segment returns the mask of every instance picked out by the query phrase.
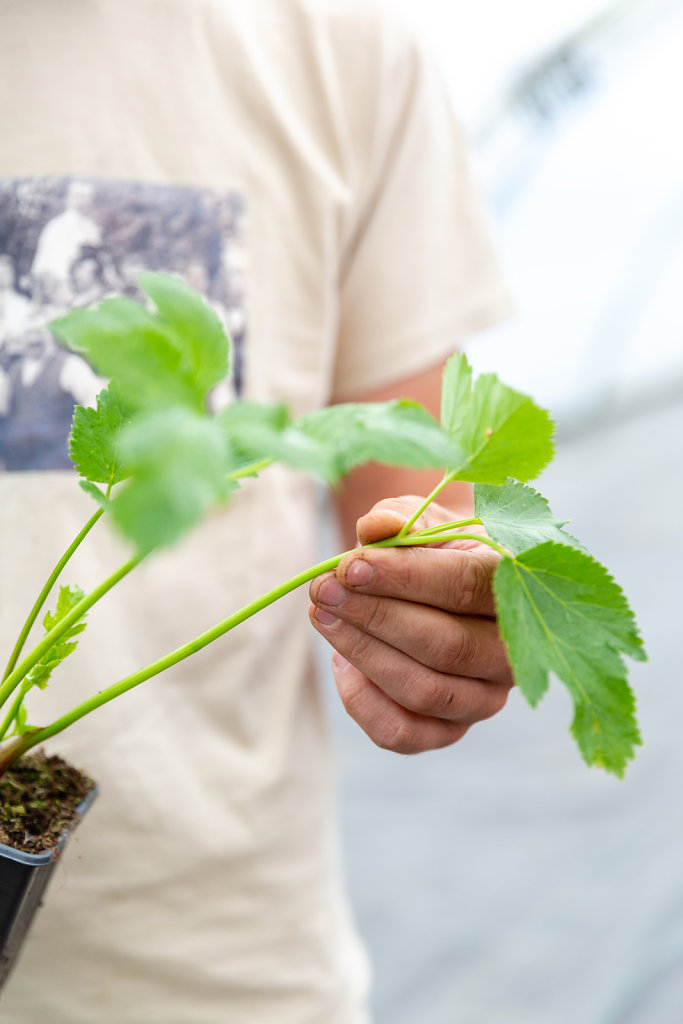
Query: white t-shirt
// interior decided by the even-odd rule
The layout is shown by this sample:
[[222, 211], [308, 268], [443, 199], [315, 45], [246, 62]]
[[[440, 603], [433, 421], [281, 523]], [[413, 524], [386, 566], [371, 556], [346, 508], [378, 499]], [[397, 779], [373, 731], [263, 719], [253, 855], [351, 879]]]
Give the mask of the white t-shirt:
[[[11, 101], [0, 112], [0, 250], [12, 260], [15, 292], [31, 302], [38, 326], [54, 315], [67, 293], [71, 305], [130, 288], [142, 267], [180, 273], [210, 297], [236, 335], [237, 369], [225, 391], [258, 399], [285, 400], [297, 414], [425, 369], [450, 353], [463, 336], [499, 318], [508, 307], [470, 180], [463, 145], [438, 79], [417, 42], [391, 13], [365, 0], [4, 0], [0, 4], [0, 89]], [[181, 665], [107, 706], [55, 739], [50, 746], [96, 777], [102, 794], [71, 842], [1, 1003], [3, 1020], [22, 1024], [358, 1024], [365, 1020], [363, 956], [351, 925], [338, 873], [328, 747], [313, 672], [306, 594], [298, 591]], [[314, 561], [315, 505], [312, 484], [276, 466], [178, 548], [152, 558], [93, 610], [81, 646], [29, 709], [38, 725], [178, 645]], [[0, 323], [0, 365], [8, 380], [0, 428], [0, 639], [7, 650], [48, 571], [94, 509], [69, 472], [64, 448], [70, 397], [61, 388], [63, 354], [39, 327], [6, 344]], [[78, 218], [89, 225], [59, 264], [59, 289], [33, 270], [42, 230], [67, 209], [75, 182], [79, 187]], [[100, 524], [62, 577], [89, 590], [127, 556]], [[30, 388], [16, 371], [23, 357], [43, 360]]]

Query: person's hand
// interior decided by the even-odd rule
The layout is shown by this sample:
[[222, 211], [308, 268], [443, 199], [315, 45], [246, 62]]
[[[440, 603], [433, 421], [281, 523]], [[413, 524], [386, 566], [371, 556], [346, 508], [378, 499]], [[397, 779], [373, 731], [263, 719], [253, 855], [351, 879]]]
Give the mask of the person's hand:
[[[495, 618], [492, 578], [499, 557], [490, 547], [469, 540], [425, 547], [363, 548], [347, 554], [334, 572], [319, 576], [310, 586], [312, 626], [334, 647], [333, 673], [345, 709], [377, 745], [406, 755], [453, 744], [474, 724], [502, 710], [513, 680]], [[422, 499], [406, 497], [382, 501], [358, 521], [358, 540], [364, 544], [397, 534]], [[419, 528], [453, 520], [453, 513], [433, 504], [415, 525]]]

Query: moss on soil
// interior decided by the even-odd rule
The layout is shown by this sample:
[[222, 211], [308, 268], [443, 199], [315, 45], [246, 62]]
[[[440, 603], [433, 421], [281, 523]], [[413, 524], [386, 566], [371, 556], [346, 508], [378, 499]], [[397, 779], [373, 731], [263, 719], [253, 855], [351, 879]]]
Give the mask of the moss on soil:
[[77, 808], [94, 785], [92, 780], [56, 756], [48, 756], [41, 750], [23, 757], [0, 777], [0, 843], [32, 854], [55, 848], [63, 831], [75, 821]]

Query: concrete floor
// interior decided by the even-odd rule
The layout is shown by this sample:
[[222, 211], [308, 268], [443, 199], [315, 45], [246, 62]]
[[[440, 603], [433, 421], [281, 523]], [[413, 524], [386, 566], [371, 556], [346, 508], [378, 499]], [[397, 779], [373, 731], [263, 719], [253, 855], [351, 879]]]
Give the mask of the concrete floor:
[[571, 707], [557, 684], [533, 712], [515, 692], [502, 715], [476, 728], [456, 747], [411, 759], [376, 750], [330, 697], [330, 712], [339, 753], [342, 831], [349, 883], [358, 923], [374, 962], [374, 1024], [675, 1024], [683, 1019], [683, 763], [683, 682], [678, 648], [683, 608], [679, 588], [683, 559], [679, 525], [683, 504], [683, 400], [559, 442], [557, 458], [538, 484], [558, 516], [571, 518], [571, 530], [608, 567], [627, 592], [638, 617], [651, 660], [631, 667], [645, 744], [623, 783], [584, 766], [567, 731]]

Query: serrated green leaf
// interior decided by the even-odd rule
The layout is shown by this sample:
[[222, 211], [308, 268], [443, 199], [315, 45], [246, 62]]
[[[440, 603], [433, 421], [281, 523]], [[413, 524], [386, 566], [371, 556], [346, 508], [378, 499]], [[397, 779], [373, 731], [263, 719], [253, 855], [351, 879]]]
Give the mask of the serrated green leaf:
[[43, 625], [48, 632], [75, 607], [84, 596], [83, 591], [78, 587], [61, 586], [58, 596], [57, 604], [54, 612], [47, 611], [43, 619]]
[[532, 480], [551, 461], [553, 453], [553, 424], [548, 413], [539, 407], [527, 396], [505, 385], [493, 374], [482, 374], [472, 385], [470, 369], [463, 354], [456, 354], [449, 359], [444, 372], [442, 391], [442, 424], [456, 444], [464, 450], [465, 459], [448, 464], [456, 479], [478, 483], [503, 484], [510, 476], [522, 481]]
[[509, 480], [501, 486], [478, 484], [474, 485], [474, 501], [475, 515], [480, 518], [490, 537], [517, 555], [548, 540], [576, 547], [582, 547], [576, 539], [562, 529], [567, 522], [558, 519], [553, 515], [546, 499], [530, 486], [516, 481]]
[[225, 435], [216, 419], [180, 407], [138, 415], [122, 434], [121, 443], [123, 454], [132, 474], [110, 504], [111, 517], [123, 535], [133, 542], [141, 554], [174, 543], [187, 530], [198, 522], [209, 509], [226, 498], [232, 488], [226, 477], [231, 465]]
[[139, 278], [140, 288], [153, 302], [162, 319], [183, 339], [184, 349], [189, 361], [189, 371], [200, 393], [204, 395], [225, 378], [229, 371], [229, 353], [230, 343], [222, 323], [217, 314], [199, 294], [179, 278], [163, 273], [143, 272]]
[[591, 691], [590, 700], [575, 701], [575, 715], [571, 727], [571, 732], [586, 762], [605, 769], [622, 778], [628, 761], [634, 756], [635, 748], [643, 743], [637, 724], [635, 698], [625, 679], [602, 677]]
[[[44, 689], [47, 685], [52, 672], [64, 659], [76, 649], [77, 643], [76, 637], [85, 629], [86, 624], [82, 620], [73, 624], [63, 635], [43, 656], [33, 667], [26, 677], [26, 689], [35, 686]], [[54, 612], [47, 611], [43, 619], [43, 625], [47, 634], [77, 605], [84, 595], [82, 590], [77, 587], [61, 586], [59, 592], [57, 604]]]
[[604, 567], [584, 551], [548, 541], [513, 558], [503, 558], [495, 574], [494, 585], [499, 624], [517, 684], [530, 703], [535, 705], [548, 687], [548, 674], [553, 672], [568, 688], [576, 708], [572, 731], [585, 760], [621, 776], [640, 739], [634, 713], [634, 698], [627, 683], [622, 653], [639, 660], [646, 658], [635, 620], [623, 593]]
[[345, 403], [317, 410], [294, 421], [293, 428], [325, 444], [335, 461], [337, 477], [342, 477], [357, 465], [371, 461], [420, 469], [441, 468], [464, 455], [462, 451], [420, 403], [407, 400], [395, 400], [384, 403]]
[[117, 379], [126, 402], [138, 409], [179, 405], [198, 411], [204, 408], [208, 390], [221, 378], [228, 365], [229, 342], [217, 317], [206, 307], [202, 310], [203, 300], [187, 286], [169, 275], [150, 275], [143, 275], [146, 289], [161, 303], [157, 311], [148, 310], [140, 303], [125, 297], [108, 298], [93, 308], [75, 310], [50, 324], [55, 336], [70, 348], [83, 355], [100, 375]]
[[130, 421], [132, 410], [124, 400], [117, 382], [113, 381], [98, 394], [96, 408], [75, 406], [70, 439], [70, 456], [80, 475], [87, 481], [105, 483], [109, 488], [127, 477], [128, 471], [121, 459], [120, 448], [120, 438], [123, 427]]

